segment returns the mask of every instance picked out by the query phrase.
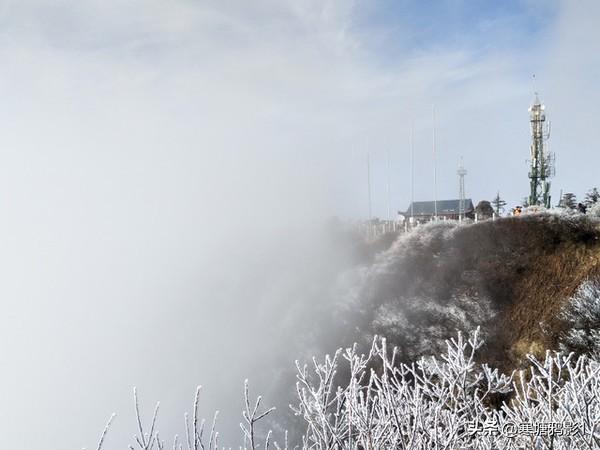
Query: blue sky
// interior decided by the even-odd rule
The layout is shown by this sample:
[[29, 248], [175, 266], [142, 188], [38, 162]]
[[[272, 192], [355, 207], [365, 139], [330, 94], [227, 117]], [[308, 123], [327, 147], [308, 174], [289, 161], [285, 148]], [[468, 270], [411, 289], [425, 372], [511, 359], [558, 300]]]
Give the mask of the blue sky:
[[398, 56], [397, 51], [406, 50], [413, 52], [422, 52], [434, 49], [445, 49], [470, 47], [474, 51], [484, 52], [493, 49], [510, 49], [522, 47], [526, 39], [533, 39], [535, 43], [544, 32], [552, 25], [558, 13], [558, 3], [553, 1], [548, 2], [511, 0], [502, 2], [484, 1], [395, 1], [391, 0], [358, 7], [366, 13], [357, 19], [357, 27], [363, 26], [383, 36], [377, 50], [384, 58]]

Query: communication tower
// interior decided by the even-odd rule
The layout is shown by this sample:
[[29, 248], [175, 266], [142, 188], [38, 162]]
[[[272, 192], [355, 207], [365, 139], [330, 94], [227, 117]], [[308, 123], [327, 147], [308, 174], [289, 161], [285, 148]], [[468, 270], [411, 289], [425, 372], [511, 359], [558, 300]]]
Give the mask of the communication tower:
[[550, 134], [550, 124], [546, 122], [545, 107], [540, 101], [536, 92], [534, 101], [529, 109], [532, 139], [531, 150], [530, 170], [528, 175], [530, 179], [530, 194], [528, 200], [529, 205], [536, 205], [550, 208], [551, 197], [550, 194], [550, 183], [549, 178], [555, 175], [555, 157], [553, 153], [549, 152], [546, 143]]

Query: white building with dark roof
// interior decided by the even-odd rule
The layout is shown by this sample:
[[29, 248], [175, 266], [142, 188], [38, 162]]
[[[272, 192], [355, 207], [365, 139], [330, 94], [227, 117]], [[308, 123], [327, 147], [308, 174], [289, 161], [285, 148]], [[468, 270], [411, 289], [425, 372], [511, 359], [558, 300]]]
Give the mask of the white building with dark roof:
[[[447, 219], [458, 220], [460, 215], [460, 199], [451, 199], [453, 200], [423, 201], [413, 202], [404, 214], [406, 218], [414, 217], [414, 219], [422, 222], [431, 220], [435, 217], [437, 208], [437, 217], [440, 219]], [[463, 215], [468, 218], [474, 218], [474, 213], [475, 209], [471, 199], [465, 199]]]

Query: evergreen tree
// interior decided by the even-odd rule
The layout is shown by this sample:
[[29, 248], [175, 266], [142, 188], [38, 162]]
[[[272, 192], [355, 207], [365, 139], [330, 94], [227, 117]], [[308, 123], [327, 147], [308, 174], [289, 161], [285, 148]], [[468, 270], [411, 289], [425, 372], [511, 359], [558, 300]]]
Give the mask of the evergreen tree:
[[600, 193], [596, 187], [593, 188], [587, 192], [584, 200], [584, 204], [588, 207], [590, 207], [597, 203], [600, 199]]
[[575, 209], [577, 206], [577, 202], [575, 194], [571, 193], [564, 193], [562, 197], [560, 204], [561, 207], [571, 209]]
[[506, 201], [501, 198], [499, 192], [497, 192], [497, 194], [492, 201], [492, 204], [494, 208], [496, 215], [499, 216], [504, 212], [504, 206], [506, 205]]
[[477, 205], [475, 209], [475, 211], [480, 219], [486, 219], [491, 218], [494, 212], [494, 210], [490, 202], [486, 200], [481, 200]]

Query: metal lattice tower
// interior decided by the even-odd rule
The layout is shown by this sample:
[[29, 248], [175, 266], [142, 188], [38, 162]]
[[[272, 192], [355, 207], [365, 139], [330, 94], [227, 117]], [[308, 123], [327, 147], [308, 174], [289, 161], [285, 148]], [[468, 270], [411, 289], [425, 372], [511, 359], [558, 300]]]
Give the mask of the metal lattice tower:
[[460, 219], [464, 218], [465, 208], [465, 184], [464, 179], [467, 171], [464, 167], [462, 158], [461, 156], [461, 161], [457, 173], [459, 176], [459, 217]]
[[551, 197], [550, 194], [550, 183], [549, 178], [553, 176], [555, 172], [554, 165], [554, 154], [549, 152], [547, 148], [546, 142], [549, 137], [550, 126], [546, 122], [545, 107], [540, 101], [536, 92], [534, 102], [529, 109], [532, 138], [530, 168], [529, 174], [530, 182], [530, 194], [528, 199], [529, 205], [535, 205], [544, 206], [550, 208]]

